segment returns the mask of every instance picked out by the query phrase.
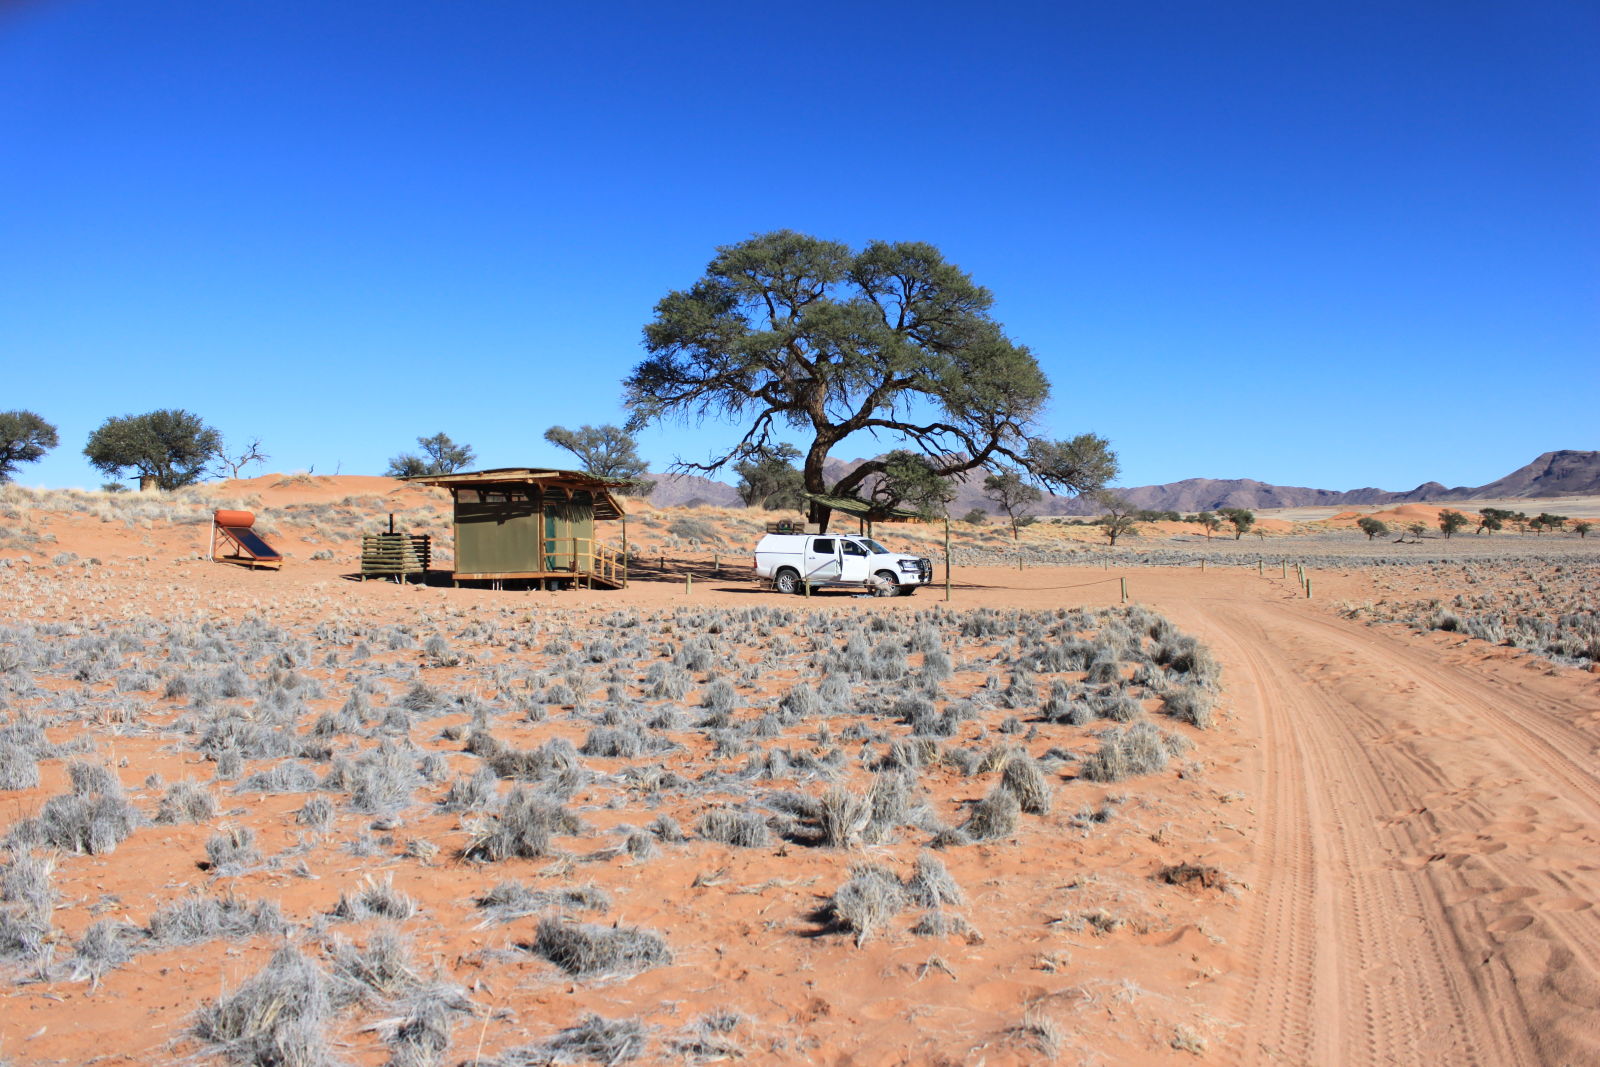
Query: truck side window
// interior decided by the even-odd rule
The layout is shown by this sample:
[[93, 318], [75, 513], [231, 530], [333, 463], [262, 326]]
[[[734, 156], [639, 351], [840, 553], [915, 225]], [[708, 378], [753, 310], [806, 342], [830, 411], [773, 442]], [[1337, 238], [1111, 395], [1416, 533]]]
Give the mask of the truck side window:
[[815, 538], [812, 543], [811, 551], [815, 554], [828, 555], [833, 555], [836, 551], [834, 538]]
[[841, 544], [844, 554], [855, 556], [865, 556], [867, 554], [864, 548], [856, 542], [848, 540], [842, 540]]

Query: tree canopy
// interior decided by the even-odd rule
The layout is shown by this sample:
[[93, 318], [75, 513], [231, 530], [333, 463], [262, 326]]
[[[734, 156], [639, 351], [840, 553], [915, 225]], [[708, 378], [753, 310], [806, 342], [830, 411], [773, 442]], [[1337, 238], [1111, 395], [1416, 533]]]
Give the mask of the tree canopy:
[[1031, 509], [1043, 498], [1042, 490], [1027, 482], [1016, 472], [1008, 471], [987, 476], [984, 481], [984, 495], [1006, 513], [1010, 521], [1014, 540], [1020, 538], [1020, 526], [1026, 524], [1020, 520], [1031, 518]]
[[142, 477], [154, 478], [159, 490], [170, 491], [196, 483], [203, 477], [210, 462], [221, 455], [222, 439], [218, 431], [206, 425], [200, 416], [181, 409], [162, 409], [144, 414], [109, 418], [91, 434], [84, 452], [93, 467], [112, 477], [120, 477], [123, 470], [133, 469]]
[[476, 457], [470, 445], [456, 443], [446, 434], [441, 432], [431, 437], [417, 437], [417, 442], [423, 453], [422, 457], [412, 453], [404, 453], [391, 459], [386, 474], [391, 477], [406, 478], [450, 474], [467, 467]]
[[1443, 532], [1445, 539], [1450, 539], [1454, 533], [1470, 524], [1468, 517], [1461, 512], [1449, 509], [1444, 509], [1439, 513], [1437, 521], [1439, 529]]
[[1368, 539], [1372, 540], [1379, 536], [1386, 536], [1390, 531], [1389, 526], [1383, 521], [1371, 516], [1362, 516], [1357, 521], [1357, 525], [1360, 530], [1367, 535]]
[[0, 483], [9, 482], [15, 474], [18, 464], [37, 461], [58, 444], [57, 428], [32, 411], [26, 410], [0, 411]]
[[597, 427], [585, 425], [575, 431], [554, 425], [543, 434], [546, 441], [570, 452], [577, 457], [586, 473], [626, 485], [625, 494], [644, 497], [653, 489], [655, 483], [643, 477], [648, 471], [648, 464], [639, 456], [633, 436], [621, 428], [609, 424]]
[[1224, 508], [1219, 510], [1218, 514], [1235, 528], [1235, 540], [1239, 539], [1255, 525], [1256, 517], [1251, 510], [1240, 508]]
[[1111, 493], [1103, 492], [1096, 497], [1104, 513], [1094, 522], [1101, 527], [1111, 546], [1115, 545], [1119, 536], [1131, 534], [1136, 535], [1138, 527], [1135, 508], [1125, 500]]
[[786, 442], [765, 453], [753, 454], [736, 464], [734, 468], [740, 479], [736, 490], [747, 507], [760, 507], [766, 510], [804, 510], [807, 504], [802, 473], [792, 464], [802, 456], [798, 449]]
[[[1042, 437], [1039, 422], [1050, 387], [1031, 351], [1010, 339], [989, 313], [994, 298], [930, 244], [873, 242], [857, 253], [843, 244], [781, 230], [720, 248], [704, 274], [688, 288], [665, 295], [643, 332], [646, 357], [624, 381], [629, 430], [664, 421], [726, 420], [746, 427], [737, 443], [702, 463], [678, 461], [678, 468], [706, 472], [773, 451], [786, 429], [810, 434], [800, 459], [803, 488], [814, 494], [853, 495], [871, 478], [888, 474], [888, 458], [867, 461], [829, 485], [824, 468], [831, 450], [858, 432], [888, 438], [918, 457], [941, 479], [978, 469], [1014, 470], [1057, 492], [1096, 490], [1116, 473], [1116, 460], [1104, 439], [1088, 434], [1057, 442]], [[827, 506], [812, 503], [812, 521], [827, 522]]]

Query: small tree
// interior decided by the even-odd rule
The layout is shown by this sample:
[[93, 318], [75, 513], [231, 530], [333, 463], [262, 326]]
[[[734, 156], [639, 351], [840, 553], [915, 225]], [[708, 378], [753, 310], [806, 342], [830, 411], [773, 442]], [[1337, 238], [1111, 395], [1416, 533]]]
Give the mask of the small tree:
[[870, 497], [874, 503], [887, 508], [908, 508], [928, 519], [944, 515], [946, 506], [956, 495], [952, 484], [930, 460], [909, 450], [895, 450], [883, 457], [881, 474], [871, 485]]
[[1255, 525], [1256, 518], [1253, 512], [1247, 509], [1239, 508], [1226, 508], [1220, 510], [1220, 514], [1235, 530], [1235, 539], [1238, 540]]
[[233, 479], [238, 479], [243, 469], [250, 464], [263, 464], [271, 457], [262, 451], [260, 437], [252, 438], [248, 445], [231, 455], [225, 446], [219, 448], [218, 469], [219, 476], [224, 476]]
[[962, 521], [970, 525], [979, 526], [986, 524], [989, 517], [988, 513], [981, 508], [973, 508], [962, 517]]
[[1502, 529], [1505, 522], [1513, 518], [1513, 513], [1507, 510], [1489, 507], [1481, 509], [1479, 513], [1479, 523], [1475, 533], [1480, 534], [1486, 530], [1491, 534]]
[[760, 507], [766, 510], [783, 510], [804, 511], [807, 505], [802, 472], [793, 463], [802, 457], [800, 451], [790, 444], [783, 443], [764, 453], [753, 453], [734, 467], [740, 478], [737, 490], [746, 507]]
[[1096, 498], [1103, 511], [1102, 515], [1096, 522], [1101, 527], [1111, 546], [1115, 545], [1118, 537], [1127, 534], [1136, 536], [1137, 528], [1136, 510], [1126, 500], [1109, 493], [1100, 493]]
[[1427, 529], [1425, 524], [1419, 521], [1411, 523], [1406, 527], [1407, 531], [1415, 541], [1420, 541]]
[[0, 411], [0, 483], [11, 482], [18, 464], [37, 461], [58, 444], [57, 428], [32, 411], [26, 410]]
[[407, 452], [391, 459], [386, 474], [391, 477], [406, 478], [451, 474], [468, 466], [476, 456], [470, 445], [454, 443], [449, 436], [442, 432], [430, 437], [418, 437], [417, 441], [423, 452], [422, 457]]
[[1015, 472], [1008, 471], [987, 476], [984, 482], [984, 495], [1002, 509], [1010, 519], [1014, 540], [1020, 539], [1019, 526], [1027, 523], [1018, 520], [1031, 520], [1031, 509], [1044, 497], [1041, 490], [1025, 481]]
[[1587, 535], [1594, 527], [1594, 522], [1587, 520], [1580, 520], [1573, 523], [1573, 531], [1577, 533], [1580, 539], [1586, 539]]
[[643, 477], [648, 471], [648, 464], [638, 455], [635, 438], [621, 428], [608, 424], [597, 427], [585, 425], [573, 431], [557, 425], [550, 428], [543, 434], [546, 441], [570, 452], [580, 460], [583, 471], [596, 477], [625, 484], [624, 494], [632, 496], [647, 496], [655, 483]]
[[1438, 520], [1439, 529], [1443, 532], [1445, 539], [1450, 539], [1455, 532], [1469, 524], [1470, 520], [1462, 513], [1449, 509], [1444, 509], [1439, 513]]
[[1543, 512], [1530, 521], [1530, 524], [1538, 535], [1543, 531], [1551, 531], [1559, 529], [1568, 521], [1568, 517]]
[[1212, 511], [1201, 511], [1195, 516], [1194, 520], [1203, 527], [1207, 540], [1211, 539], [1213, 533], [1219, 531], [1223, 524], [1221, 518]]
[[1360, 530], [1368, 536], [1369, 541], [1379, 536], [1386, 536], [1390, 531], [1388, 525], [1382, 521], [1370, 516], [1363, 516], [1356, 521]]
[[134, 469], [142, 479], [152, 479], [159, 490], [168, 491], [194, 484], [204, 476], [207, 466], [221, 453], [222, 439], [218, 432], [205, 424], [199, 416], [181, 409], [163, 409], [140, 415], [108, 418], [90, 437], [84, 451], [92, 466], [109, 476], [120, 477], [123, 470]]

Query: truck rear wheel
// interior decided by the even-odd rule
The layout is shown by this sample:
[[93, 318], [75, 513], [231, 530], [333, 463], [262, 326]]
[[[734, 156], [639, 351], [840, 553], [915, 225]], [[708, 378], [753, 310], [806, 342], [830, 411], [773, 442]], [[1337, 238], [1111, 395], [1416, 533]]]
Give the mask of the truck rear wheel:
[[774, 588], [779, 592], [785, 594], [795, 594], [801, 591], [799, 576], [798, 572], [791, 568], [782, 568], [775, 573], [774, 580]]

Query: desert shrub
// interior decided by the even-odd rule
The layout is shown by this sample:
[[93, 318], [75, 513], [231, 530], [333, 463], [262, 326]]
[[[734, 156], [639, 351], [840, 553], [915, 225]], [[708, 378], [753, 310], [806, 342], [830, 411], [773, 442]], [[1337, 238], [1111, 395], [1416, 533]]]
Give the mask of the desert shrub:
[[947, 905], [959, 906], [964, 902], [962, 891], [941, 860], [929, 852], [924, 851], [918, 855], [912, 874], [903, 885], [908, 902], [924, 908], [938, 909]]
[[376, 748], [337, 768], [339, 774], [330, 776], [329, 786], [347, 790], [350, 796], [349, 805], [355, 811], [372, 814], [392, 814], [411, 806], [414, 791], [420, 783], [421, 777], [417, 770], [413, 753], [386, 739]]
[[219, 875], [238, 875], [259, 864], [263, 857], [255, 845], [256, 835], [255, 830], [248, 826], [225, 824], [206, 841], [206, 850], [210, 869]]
[[825, 705], [818, 691], [804, 681], [793, 686], [779, 702], [779, 707], [788, 721], [799, 721], [819, 715], [823, 712]]
[[335, 813], [334, 803], [326, 796], [316, 795], [308, 798], [295, 814], [296, 824], [308, 826], [317, 831], [325, 831], [332, 825]]
[[233, 788], [235, 792], [283, 793], [298, 792], [307, 792], [317, 787], [318, 779], [314, 770], [305, 764], [292, 760], [276, 764], [271, 767], [250, 775]]
[[437, 803], [439, 809], [448, 812], [481, 811], [492, 807], [498, 798], [495, 773], [490, 767], [481, 766], [470, 775], [459, 775], [452, 780], [445, 793]]
[[546, 890], [535, 890], [518, 881], [508, 880], [499, 883], [475, 901], [478, 907], [486, 911], [490, 922], [505, 922], [528, 915], [551, 910], [587, 910], [605, 912], [611, 908], [611, 899], [604, 890], [592, 884]]
[[115, 785], [116, 792], [68, 793], [47, 799], [36, 818], [23, 820], [14, 826], [9, 839], [18, 844], [42, 844], [68, 852], [83, 854], [102, 854], [112, 852], [141, 822], [139, 814], [121, 792], [120, 785]]
[[1143, 715], [1142, 705], [1124, 690], [1113, 686], [1109, 686], [1089, 697], [1089, 706], [1099, 718], [1120, 723], [1128, 723], [1136, 720]]
[[161, 946], [190, 945], [218, 939], [236, 941], [262, 934], [276, 935], [288, 930], [288, 924], [276, 902], [267, 900], [253, 902], [230, 893], [216, 896], [192, 894], [162, 905], [151, 915], [146, 928], [147, 935], [154, 944]]
[[37, 758], [34, 753], [24, 746], [7, 742], [0, 742], [0, 790], [19, 790], [33, 788], [39, 785], [40, 777]]
[[632, 758], [643, 754], [646, 740], [636, 728], [632, 730], [601, 726], [590, 731], [579, 751], [586, 755], [607, 758]]
[[656, 816], [648, 828], [651, 833], [664, 842], [675, 843], [686, 840], [686, 836], [680, 825], [670, 816], [664, 814]]
[[403, 920], [415, 914], [417, 906], [414, 900], [394, 887], [391, 874], [386, 873], [381, 880], [368, 875], [353, 892], [342, 892], [331, 913], [334, 918], [345, 921], [359, 921], [374, 917], [396, 920]]
[[117, 919], [101, 919], [90, 925], [74, 946], [72, 972], [74, 980], [88, 980], [96, 988], [104, 974], [130, 960], [134, 953], [134, 947], [143, 933], [136, 927]]
[[974, 804], [962, 829], [967, 836], [974, 840], [989, 840], [1006, 836], [1014, 832], [1018, 825], [1020, 805], [1014, 792], [998, 784], [986, 797]]
[[855, 934], [855, 943], [859, 946], [884, 927], [906, 904], [906, 895], [898, 878], [886, 867], [873, 863], [861, 863], [850, 867], [850, 877], [832, 896], [825, 910], [834, 925]]
[[592, 1013], [583, 1016], [577, 1024], [562, 1031], [541, 1045], [511, 1051], [500, 1060], [500, 1067], [534, 1067], [542, 1064], [592, 1062], [609, 1066], [630, 1062], [642, 1054], [646, 1046], [645, 1029], [637, 1019], [611, 1020]]
[[231, 1063], [264, 1067], [323, 1067], [334, 1063], [324, 1032], [333, 1011], [328, 980], [323, 971], [293, 946], [285, 946], [274, 953], [265, 967], [230, 993], [226, 993], [202, 1007], [195, 1017], [194, 1034]]
[[1164, 713], [1180, 721], [1188, 723], [1202, 729], [1210, 728], [1213, 721], [1213, 698], [1208, 690], [1195, 686], [1185, 686], [1167, 690], [1162, 696], [1162, 709]]
[[1015, 795], [1022, 812], [1041, 815], [1049, 812], [1052, 800], [1052, 790], [1037, 762], [1025, 753], [1017, 752], [1007, 762], [1002, 772], [1000, 787]]
[[335, 1004], [363, 1003], [371, 1006], [389, 1002], [419, 984], [420, 979], [413, 967], [410, 945], [399, 931], [390, 927], [379, 927], [371, 935], [366, 946], [359, 948], [341, 939], [335, 939], [331, 947], [332, 981], [330, 991]]
[[393, 1053], [387, 1067], [441, 1067], [451, 1044], [451, 1034], [459, 1017], [474, 1014], [474, 1008], [464, 990], [453, 985], [435, 982], [414, 989], [402, 1000], [399, 1014], [392, 1019], [393, 1028], [385, 1038]]
[[168, 786], [160, 802], [155, 818], [156, 823], [171, 824], [182, 822], [199, 823], [209, 821], [218, 811], [216, 798], [200, 783], [188, 780], [184, 780]]
[[582, 831], [582, 823], [562, 806], [558, 798], [519, 787], [509, 794], [501, 811], [486, 817], [475, 827], [473, 839], [463, 851], [464, 858], [486, 861], [497, 861], [509, 858], [536, 858], [549, 853], [552, 834], [574, 834]]
[[872, 816], [870, 801], [836, 784], [826, 791], [817, 807], [816, 816], [819, 833], [819, 843], [827, 847], [844, 848], [859, 844]]
[[665, 942], [658, 934], [635, 927], [618, 925], [610, 926], [570, 922], [554, 917], [544, 917], [538, 924], [531, 950], [573, 976], [588, 977], [600, 974], [632, 974], [672, 963], [672, 955]]
[[765, 819], [757, 813], [720, 808], [705, 812], [695, 828], [701, 837], [733, 846], [748, 848], [764, 847], [770, 843], [770, 833]]
[[1184, 743], [1181, 738], [1166, 734], [1147, 720], [1128, 727], [1110, 729], [1101, 735], [1099, 750], [1083, 758], [1080, 773], [1085, 779], [1103, 782], [1116, 781], [1135, 775], [1155, 773], [1165, 769], [1171, 756], [1182, 750]]
[[0, 960], [44, 960], [51, 949], [51, 923], [56, 897], [52, 879], [54, 864], [50, 859], [36, 857], [25, 851], [12, 851], [10, 860], [0, 871]]

